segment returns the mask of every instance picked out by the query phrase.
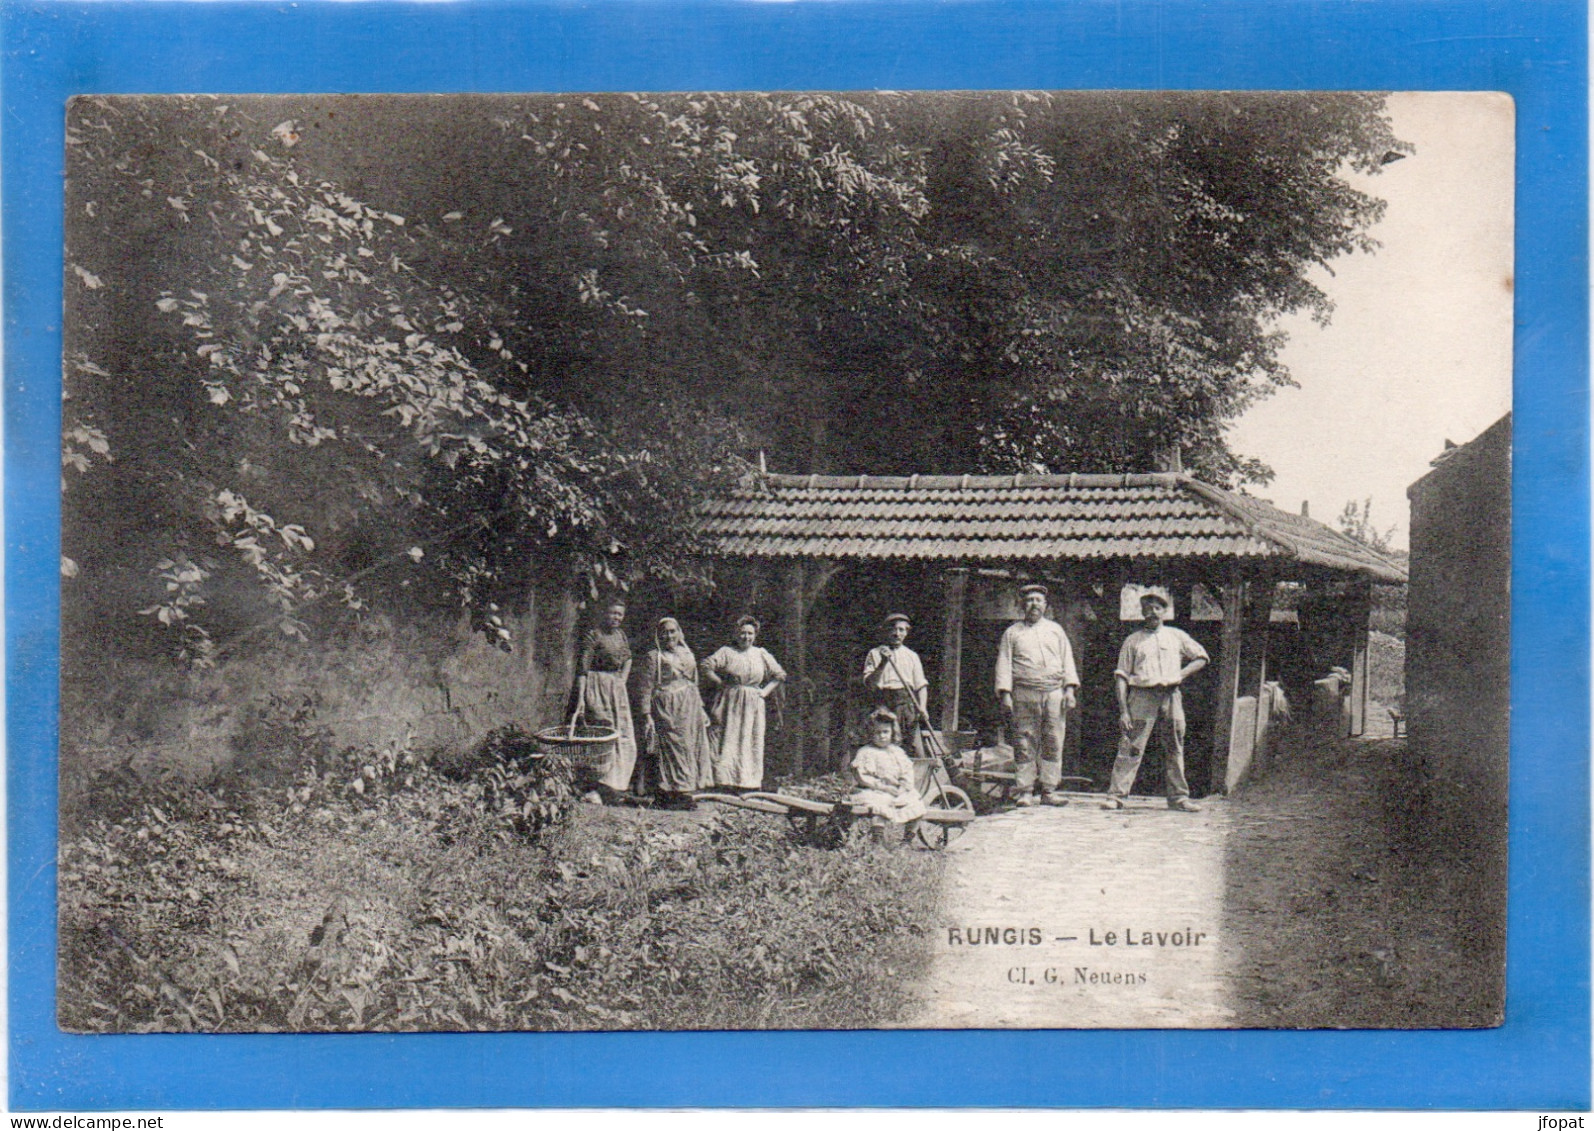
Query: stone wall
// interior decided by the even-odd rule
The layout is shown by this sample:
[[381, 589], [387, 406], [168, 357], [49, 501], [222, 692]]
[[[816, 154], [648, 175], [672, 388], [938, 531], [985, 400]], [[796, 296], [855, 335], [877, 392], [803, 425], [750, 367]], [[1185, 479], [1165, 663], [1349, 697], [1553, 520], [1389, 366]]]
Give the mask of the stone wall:
[[533, 728], [555, 721], [563, 709], [572, 675], [576, 604], [566, 587], [544, 583], [531, 590], [520, 611], [505, 618], [514, 638], [510, 652], [493, 646], [460, 615], [368, 613], [316, 632], [308, 644], [281, 638], [242, 648], [212, 669], [187, 672], [166, 661], [121, 657], [111, 650], [97, 656], [69, 638], [62, 651], [75, 656], [62, 673], [61, 765], [67, 779], [125, 762], [143, 774], [171, 774], [196, 780], [226, 768], [268, 763], [294, 732], [325, 728], [333, 745], [378, 748], [405, 746], [430, 755], [448, 755], [468, 748], [490, 731], [509, 722]]

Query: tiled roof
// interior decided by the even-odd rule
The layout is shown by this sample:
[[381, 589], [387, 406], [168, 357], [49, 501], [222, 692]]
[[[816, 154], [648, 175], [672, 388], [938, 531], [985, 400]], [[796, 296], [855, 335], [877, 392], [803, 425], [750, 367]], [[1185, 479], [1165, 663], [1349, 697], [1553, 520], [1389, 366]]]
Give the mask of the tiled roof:
[[754, 475], [703, 506], [705, 528], [723, 553], [740, 556], [1015, 561], [1019, 560], [1194, 556], [1291, 559], [1395, 582], [1406, 580], [1401, 567], [1314, 520], [1280, 511], [1265, 502], [1205, 484], [1184, 474], [1133, 475], [919, 476], [906, 477]]

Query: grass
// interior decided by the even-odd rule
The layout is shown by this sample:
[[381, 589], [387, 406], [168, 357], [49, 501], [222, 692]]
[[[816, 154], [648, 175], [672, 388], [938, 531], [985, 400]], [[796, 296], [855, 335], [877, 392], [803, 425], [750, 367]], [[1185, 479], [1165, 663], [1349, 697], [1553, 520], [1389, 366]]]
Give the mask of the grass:
[[546, 763], [517, 759], [511, 742], [446, 775], [406, 754], [318, 756], [283, 788], [232, 782], [203, 788], [87, 791], [64, 817], [59, 862], [59, 1023], [81, 1032], [776, 1028], [869, 1028], [899, 1021], [926, 960], [941, 861], [929, 853], [881, 850], [854, 839], [830, 851], [798, 844], [776, 818], [735, 812], [684, 814], [571, 806], [567, 782]]

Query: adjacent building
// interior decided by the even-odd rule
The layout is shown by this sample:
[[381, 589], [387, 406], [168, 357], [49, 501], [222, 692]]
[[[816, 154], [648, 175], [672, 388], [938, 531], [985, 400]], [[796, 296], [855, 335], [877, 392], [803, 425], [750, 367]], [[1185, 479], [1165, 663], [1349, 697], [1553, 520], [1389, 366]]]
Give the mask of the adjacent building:
[[1410, 743], [1431, 791], [1450, 795], [1463, 832], [1480, 845], [1496, 845], [1503, 851], [1507, 798], [1510, 702], [1511, 418], [1508, 414], [1471, 442], [1449, 448], [1433, 463], [1433, 469], [1408, 489], [1411, 510], [1406, 662], [1406, 714]]

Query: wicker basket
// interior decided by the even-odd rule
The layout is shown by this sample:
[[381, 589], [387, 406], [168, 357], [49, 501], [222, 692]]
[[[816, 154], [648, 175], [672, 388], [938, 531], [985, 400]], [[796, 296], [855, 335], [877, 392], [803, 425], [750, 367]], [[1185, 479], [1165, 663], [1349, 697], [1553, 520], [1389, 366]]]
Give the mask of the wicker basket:
[[533, 736], [541, 752], [562, 755], [574, 765], [590, 769], [603, 768], [619, 736], [614, 728], [583, 725], [563, 725], [541, 729]]

